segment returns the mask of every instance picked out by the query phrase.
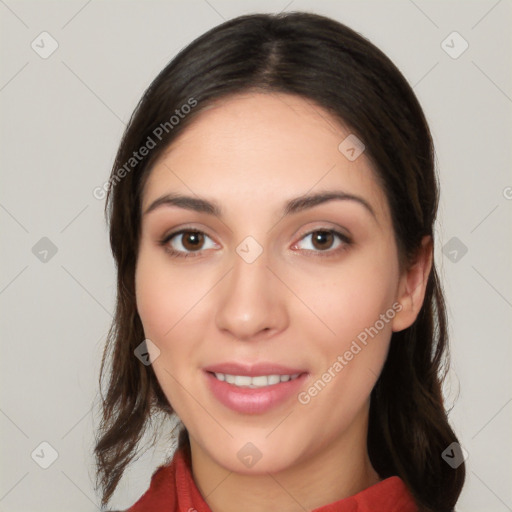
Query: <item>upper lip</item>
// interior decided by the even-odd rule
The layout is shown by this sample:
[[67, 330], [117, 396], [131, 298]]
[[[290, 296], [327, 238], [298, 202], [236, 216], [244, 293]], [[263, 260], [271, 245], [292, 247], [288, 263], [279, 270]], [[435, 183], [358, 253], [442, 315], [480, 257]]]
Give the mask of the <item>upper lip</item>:
[[268, 375], [290, 375], [306, 373], [304, 369], [288, 367], [280, 364], [269, 362], [251, 363], [229, 362], [225, 362], [204, 367], [203, 370], [209, 372], [226, 374], [230, 375], [249, 376], [254, 377]]

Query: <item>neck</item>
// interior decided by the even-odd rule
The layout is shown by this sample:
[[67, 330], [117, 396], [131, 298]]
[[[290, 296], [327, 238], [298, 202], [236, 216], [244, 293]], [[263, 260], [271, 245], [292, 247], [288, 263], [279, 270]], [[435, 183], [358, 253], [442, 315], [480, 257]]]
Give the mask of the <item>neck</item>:
[[291, 512], [300, 512], [317, 508], [353, 495], [378, 482], [380, 478], [371, 465], [367, 451], [367, 425], [368, 415], [366, 410], [353, 423], [349, 429], [333, 442], [316, 451], [314, 455], [279, 472], [254, 475], [245, 475], [232, 472], [220, 466], [190, 437], [191, 456], [193, 475], [197, 486], [212, 512], [261, 512], [271, 510], [285, 510]]

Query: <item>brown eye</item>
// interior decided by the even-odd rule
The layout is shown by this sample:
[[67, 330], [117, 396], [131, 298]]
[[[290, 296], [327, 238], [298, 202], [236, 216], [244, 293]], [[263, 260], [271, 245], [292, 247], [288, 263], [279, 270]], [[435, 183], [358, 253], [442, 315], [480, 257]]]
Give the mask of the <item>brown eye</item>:
[[192, 251], [200, 249], [204, 242], [204, 233], [188, 231], [183, 233], [182, 238], [182, 243], [183, 247], [187, 250], [191, 250]]
[[321, 250], [325, 250], [330, 248], [333, 244], [334, 240], [334, 236], [332, 232], [328, 231], [316, 231], [311, 233], [312, 239], [312, 243], [315, 248]]
[[352, 244], [352, 240], [347, 236], [337, 231], [329, 229], [317, 229], [306, 234], [302, 238], [295, 246], [300, 249], [319, 255], [333, 255], [338, 252], [347, 248]]
[[218, 248], [211, 238], [203, 232], [194, 230], [187, 230], [185, 229], [180, 231], [170, 234], [161, 241], [160, 244], [165, 247], [167, 252], [177, 256], [183, 256], [200, 255], [203, 250]]

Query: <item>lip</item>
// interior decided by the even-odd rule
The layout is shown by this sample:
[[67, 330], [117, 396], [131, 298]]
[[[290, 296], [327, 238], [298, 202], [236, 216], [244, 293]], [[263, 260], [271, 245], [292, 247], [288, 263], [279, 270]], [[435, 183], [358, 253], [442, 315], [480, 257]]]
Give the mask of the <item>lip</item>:
[[255, 377], [265, 375], [290, 375], [308, 373], [306, 369], [287, 367], [279, 364], [268, 362], [263, 362], [254, 364], [248, 363], [228, 362], [208, 366], [203, 368], [204, 371], [216, 373], [221, 373], [233, 375], [248, 376]]
[[[262, 414], [282, 404], [296, 396], [308, 375], [304, 370], [289, 368], [273, 364], [241, 365], [237, 363], [227, 363], [208, 367], [203, 369], [207, 384], [214, 397], [223, 405], [236, 412], [243, 414]], [[299, 372], [299, 376], [295, 379], [261, 388], [242, 388], [217, 379], [212, 372], [251, 376], [268, 375], [291, 375]]]

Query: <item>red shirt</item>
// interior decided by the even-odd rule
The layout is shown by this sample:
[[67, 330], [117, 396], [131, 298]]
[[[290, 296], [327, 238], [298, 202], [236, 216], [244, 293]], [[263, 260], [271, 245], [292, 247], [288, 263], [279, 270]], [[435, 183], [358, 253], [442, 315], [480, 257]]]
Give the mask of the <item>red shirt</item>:
[[[152, 476], [150, 486], [143, 496], [130, 508], [124, 512], [211, 512], [211, 510], [201, 495], [192, 477], [190, 462], [188, 451], [180, 449], [176, 453], [171, 463], [166, 466], [160, 466]], [[402, 480], [396, 476], [392, 476], [352, 496], [315, 509], [314, 512], [418, 512], [418, 508]]]

